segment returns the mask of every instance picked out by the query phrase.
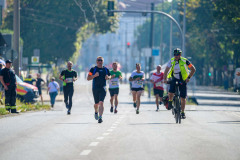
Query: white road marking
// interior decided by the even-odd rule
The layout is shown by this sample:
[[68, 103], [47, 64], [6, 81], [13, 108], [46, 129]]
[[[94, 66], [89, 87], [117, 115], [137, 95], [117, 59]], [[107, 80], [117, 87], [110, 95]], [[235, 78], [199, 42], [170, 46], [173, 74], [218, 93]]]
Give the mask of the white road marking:
[[96, 139], [100, 140], [104, 139], [104, 137], [97, 137]]
[[113, 125], [119, 125], [115, 123], [114, 123]]
[[109, 133], [103, 133], [104, 136], [111, 134]]
[[79, 154], [84, 156], [87, 155], [92, 151], [90, 150], [84, 150]]
[[92, 142], [88, 145], [91, 146], [96, 146], [100, 143], [98, 142]]
[[114, 129], [109, 129], [106, 131], [112, 132], [113, 130]]
[[111, 127], [111, 129], [115, 129], [117, 127]]

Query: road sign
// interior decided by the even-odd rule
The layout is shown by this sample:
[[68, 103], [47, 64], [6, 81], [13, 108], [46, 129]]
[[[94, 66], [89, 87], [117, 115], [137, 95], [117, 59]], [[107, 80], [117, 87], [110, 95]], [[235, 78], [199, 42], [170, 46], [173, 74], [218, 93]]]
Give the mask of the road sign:
[[38, 64], [39, 62], [39, 57], [37, 56], [32, 56], [31, 62], [33, 63], [31, 64]]
[[34, 52], [33, 50], [34, 54], [32, 55], [40, 57], [40, 49], [34, 49]]
[[159, 49], [153, 49], [152, 52], [152, 56], [159, 56]]

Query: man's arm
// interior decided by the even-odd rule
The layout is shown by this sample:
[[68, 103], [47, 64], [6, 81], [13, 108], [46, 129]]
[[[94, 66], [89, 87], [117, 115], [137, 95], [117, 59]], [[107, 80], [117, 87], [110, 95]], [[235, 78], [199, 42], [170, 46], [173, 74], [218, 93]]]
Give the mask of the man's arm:
[[194, 65], [193, 64], [190, 68], [190, 72], [189, 77], [191, 78], [194, 74], [196, 71], [196, 69]]
[[170, 67], [166, 67], [165, 72], [164, 70], [163, 80], [164, 78], [164, 83], [168, 82], [167, 81], [167, 75], [170, 69]]
[[76, 81], [78, 79], [77, 72], [75, 72], [75, 76], [73, 77], [73, 81]]
[[0, 80], [2, 84], [3, 85], [5, 90], [8, 90], [8, 88], [4, 81], [3, 80], [3, 76], [1, 74], [0, 79]]

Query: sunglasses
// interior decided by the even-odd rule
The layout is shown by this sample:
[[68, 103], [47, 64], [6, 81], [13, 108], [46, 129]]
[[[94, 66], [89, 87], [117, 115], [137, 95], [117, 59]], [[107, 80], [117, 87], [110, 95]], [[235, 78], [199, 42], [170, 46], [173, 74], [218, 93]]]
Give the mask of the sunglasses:
[[100, 62], [101, 61], [102, 62], [104, 60], [100, 59], [98, 59], [96, 60]]
[[176, 54], [178, 53], [174, 54], [174, 56], [179, 56], [181, 54]]

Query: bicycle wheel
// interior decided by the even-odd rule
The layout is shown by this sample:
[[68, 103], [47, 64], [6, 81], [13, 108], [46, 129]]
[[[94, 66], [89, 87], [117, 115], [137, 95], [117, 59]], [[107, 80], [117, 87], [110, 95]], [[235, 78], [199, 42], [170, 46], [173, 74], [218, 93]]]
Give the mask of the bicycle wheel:
[[180, 112], [179, 109], [179, 101], [177, 96], [175, 99], [175, 108], [176, 112], [175, 113], [175, 118], [177, 124], [179, 121]]

